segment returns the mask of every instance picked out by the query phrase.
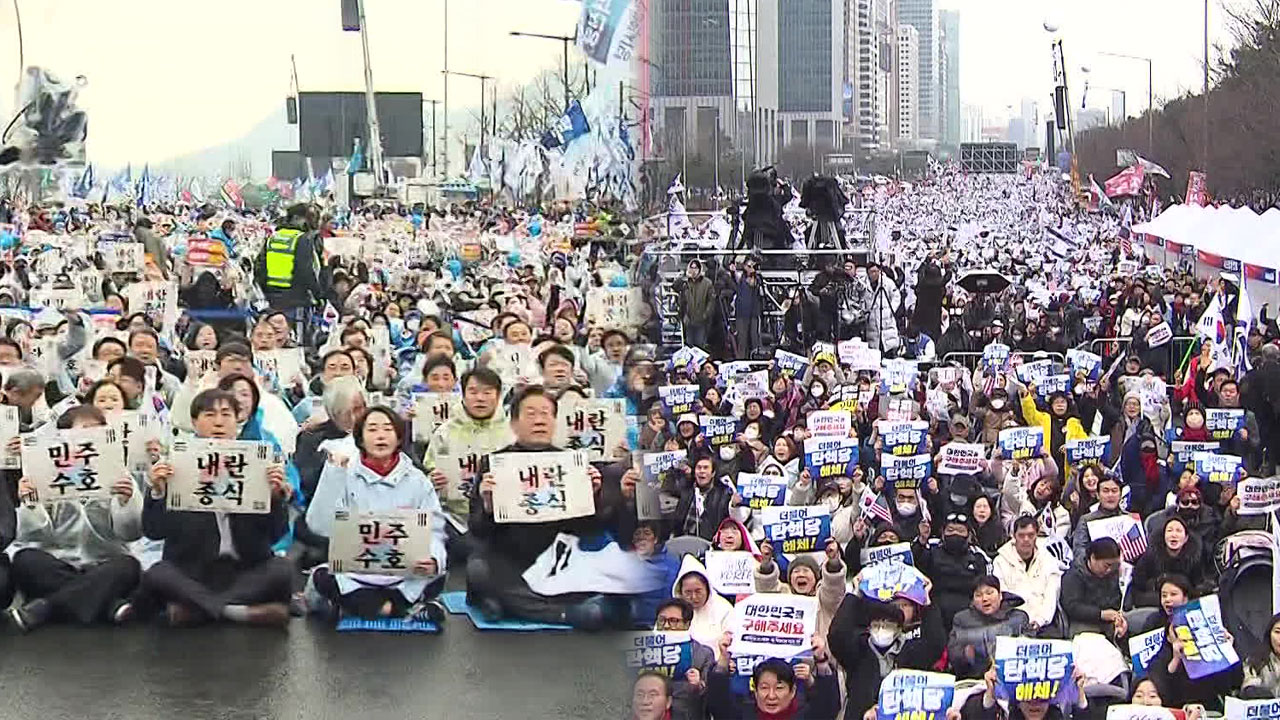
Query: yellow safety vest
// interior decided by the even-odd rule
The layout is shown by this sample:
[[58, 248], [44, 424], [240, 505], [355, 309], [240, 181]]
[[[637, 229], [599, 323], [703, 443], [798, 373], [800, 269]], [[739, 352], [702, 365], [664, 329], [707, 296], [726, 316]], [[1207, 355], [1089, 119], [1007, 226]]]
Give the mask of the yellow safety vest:
[[287, 228], [278, 230], [272, 237], [267, 240], [265, 251], [265, 265], [268, 287], [273, 289], [288, 290], [292, 288], [298, 241], [302, 235], [302, 231]]

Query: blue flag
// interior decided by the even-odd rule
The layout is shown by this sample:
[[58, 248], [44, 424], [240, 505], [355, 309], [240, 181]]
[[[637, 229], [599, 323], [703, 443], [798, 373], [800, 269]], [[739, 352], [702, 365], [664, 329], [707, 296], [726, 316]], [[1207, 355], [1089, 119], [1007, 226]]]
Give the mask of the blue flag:
[[590, 132], [590, 125], [579, 102], [574, 100], [555, 125], [546, 132], [542, 139], [543, 146], [549, 149], [568, 145], [574, 140]]

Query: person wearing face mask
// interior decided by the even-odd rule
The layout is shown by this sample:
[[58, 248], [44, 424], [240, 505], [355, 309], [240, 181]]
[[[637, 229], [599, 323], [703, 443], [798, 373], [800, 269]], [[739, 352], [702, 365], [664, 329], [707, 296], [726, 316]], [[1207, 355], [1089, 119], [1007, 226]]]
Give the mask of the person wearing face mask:
[[973, 411], [979, 431], [978, 437], [975, 442], [979, 441], [993, 447], [998, 441], [999, 432], [1013, 417], [1013, 410], [1008, 391], [1001, 387], [997, 387], [990, 392], [989, 398], [982, 395], [976, 395]]
[[959, 612], [955, 617], [948, 645], [948, 669], [959, 679], [976, 679], [982, 676], [994, 657], [997, 636], [1020, 637], [1032, 630], [1027, 613], [1021, 609], [1024, 599], [1013, 593], [1002, 591], [1001, 580], [993, 575], [984, 575], [974, 582], [970, 605]]
[[939, 607], [948, 631], [955, 615], [969, 604], [975, 582], [981, 577], [989, 573], [989, 561], [972, 545], [968, 515], [953, 513], [946, 517], [943, 524], [941, 545], [935, 546], [926, 546], [918, 540], [913, 552], [919, 561], [917, 568], [934, 582], [930, 597]]
[[[831, 652], [845, 673], [846, 701], [844, 718], [860, 718], [877, 704], [881, 682], [891, 672], [898, 669], [929, 670], [940, 660], [947, 640], [936, 606], [922, 608], [902, 599], [887, 603], [876, 602], [847, 593], [828, 632]], [[912, 623], [905, 615], [902, 604], [911, 607], [913, 615], [923, 615], [923, 622]]]
[[1160, 462], [1159, 448], [1154, 435], [1137, 434], [1127, 440], [1121, 451], [1120, 466], [1120, 473], [1130, 491], [1129, 509], [1145, 517], [1163, 508], [1166, 495], [1170, 487], [1169, 468]]

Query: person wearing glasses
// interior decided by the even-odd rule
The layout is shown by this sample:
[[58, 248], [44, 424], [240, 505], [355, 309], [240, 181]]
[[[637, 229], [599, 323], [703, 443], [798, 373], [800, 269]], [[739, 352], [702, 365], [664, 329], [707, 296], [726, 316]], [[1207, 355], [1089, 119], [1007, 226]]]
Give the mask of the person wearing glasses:
[[[691, 640], [691, 665], [683, 676], [672, 678], [670, 690], [672, 720], [700, 718], [706, 717], [705, 698], [709, 674], [716, 661], [714, 650], [695, 640]], [[689, 632], [695, 610], [687, 600], [672, 597], [659, 606], [653, 628], [655, 632], [676, 633]]]

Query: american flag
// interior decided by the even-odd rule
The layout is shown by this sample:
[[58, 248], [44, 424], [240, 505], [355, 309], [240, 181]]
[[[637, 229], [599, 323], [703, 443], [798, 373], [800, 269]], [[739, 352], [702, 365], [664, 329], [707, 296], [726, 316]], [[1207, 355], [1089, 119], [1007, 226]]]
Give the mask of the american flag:
[[1143, 526], [1141, 522], [1134, 520], [1131, 526], [1119, 539], [1119, 543], [1123, 560], [1132, 563], [1147, 551], [1147, 540]]
[[1126, 205], [1119, 232], [1119, 236], [1121, 240], [1121, 245], [1122, 253], [1125, 258], [1132, 256], [1133, 252], [1132, 235], [1131, 229], [1132, 221], [1132, 211], [1131, 206]]

